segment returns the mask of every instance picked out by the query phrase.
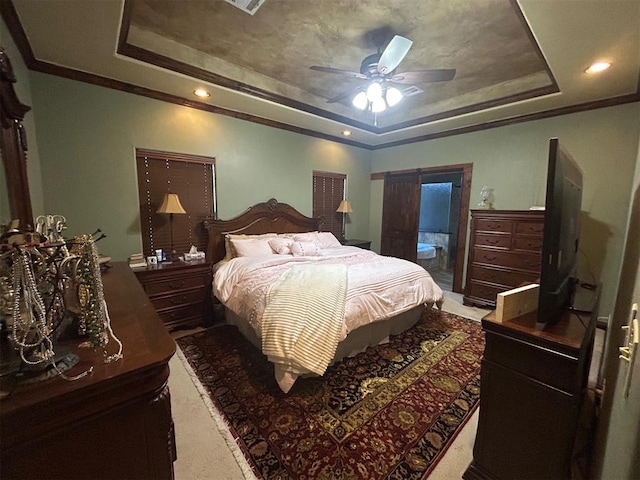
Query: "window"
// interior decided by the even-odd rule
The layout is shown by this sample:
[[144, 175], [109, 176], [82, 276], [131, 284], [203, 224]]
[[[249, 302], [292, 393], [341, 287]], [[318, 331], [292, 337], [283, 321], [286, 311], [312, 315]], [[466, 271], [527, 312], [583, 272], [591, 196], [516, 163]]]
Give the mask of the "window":
[[[138, 149], [136, 149], [136, 156], [143, 251], [145, 256], [153, 255], [156, 249], [162, 249], [169, 252], [171, 248], [171, 240], [173, 236], [173, 246], [178, 254], [186, 253], [193, 244], [201, 251], [206, 251], [208, 235], [203, 223], [204, 218], [215, 216], [216, 208], [215, 175], [215, 158]], [[178, 195], [186, 214], [174, 214], [172, 223], [168, 214], [156, 213], [166, 193], [174, 193]]]
[[322, 231], [329, 231], [339, 238], [343, 238], [343, 230], [344, 214], [335, 212], [345, 197], [346, 174], [313, 171], [313, 217], [324, 216], [324, 222], [322, 226]]

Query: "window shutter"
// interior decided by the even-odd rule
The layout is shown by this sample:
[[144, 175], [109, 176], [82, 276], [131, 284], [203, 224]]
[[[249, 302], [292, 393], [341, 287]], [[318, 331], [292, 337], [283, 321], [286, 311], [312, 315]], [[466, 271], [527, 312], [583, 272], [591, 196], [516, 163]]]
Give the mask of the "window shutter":
[[[204, 218], [214, 216], [215, 192], [215, 162], [214, 158], [160, 152], [137, 149], [136, 155], [143, 250], [145, 256], [153, 255], [156, 249], [171, 250], [171, 237], [173, 231], [173, 246], [178, 254], [186, 253], [193, 244], [201, 251], [206, 251], [208, 236], [203, 223]], [[171, 229], [170, 214], [156, 213], [166, 193], [174, 193], [178, 195], [186, 214], [173, 214], [173, 228]]]
[[324, 222], [322, 226], [323, 231], [329, 231], [334, 234], [337, 238], [342, 238], [343, 234], [343, 228], [344, 214], [335, 212], [344, 198], [345, 190], [346, 175], [337, 173], [323, 172], [313, 171], [313, 211], [312, 215], [315, 217], [324, 216]]

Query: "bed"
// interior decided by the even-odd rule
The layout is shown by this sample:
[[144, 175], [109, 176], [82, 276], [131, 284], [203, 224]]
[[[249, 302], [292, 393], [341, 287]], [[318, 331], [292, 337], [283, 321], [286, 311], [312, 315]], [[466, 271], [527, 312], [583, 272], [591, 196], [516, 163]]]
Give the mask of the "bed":
[[[226, 322], [233, 325], [274, 363], [275, 378], [282, 391], [287, 393], [300, 375], [322, 375], [328, 365], [344, 357], [353, 355], [409, 328], [417, 322], [425, 308], [441, 307], [443, 292], [426, 271], [414, 263], [391, 257], [383, 257], [371, 251], [349, 246], [343, 246], [329, 233], [321, 231], [322, 220], [305, 216], [289, 205], [271, 199], [248, 208], [243, 214], [229, 220], [206, 220], [205, 225], [209, 233], [207, 257], [214, 264], [212, 291], [216, 300], [224, 305]], [[276, 249], [287, 244], [290, 251]]]

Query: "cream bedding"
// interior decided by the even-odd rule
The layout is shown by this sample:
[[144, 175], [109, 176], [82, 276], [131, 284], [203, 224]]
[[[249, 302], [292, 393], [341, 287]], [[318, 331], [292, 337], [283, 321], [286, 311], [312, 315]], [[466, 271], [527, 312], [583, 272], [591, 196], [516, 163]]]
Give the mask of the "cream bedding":
[[[214, 295], [231, 311], [248, 322], [258, 338], [262, 338], [263, 316], [267, 303], [267, 294], [271, 285], [294, 265], [345, 265], [347, 270], [347, 288], [344, 310], [344, 317], [338, 337], [340, 342], [353, 330], [361, 326], [395, 316], [422, 304], [441, 304], [443, 297], [442, 291], [423, 268], [411, 262], [396, 258], [380, 256], [373, 252], [353, 247], [343, 246], [321, 250], [321, 256], [297, 257], [290, 255], [269, 255], [253, 257], [238, 257], [217, 265], [213, 280]], [[276, 364], [276, 371], [281, 373], [288, 367]]]

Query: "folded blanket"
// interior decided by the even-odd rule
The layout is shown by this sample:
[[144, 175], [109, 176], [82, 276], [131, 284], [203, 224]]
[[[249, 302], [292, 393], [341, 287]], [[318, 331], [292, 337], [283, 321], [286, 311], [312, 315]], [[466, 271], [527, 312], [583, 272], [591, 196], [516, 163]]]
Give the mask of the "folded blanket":
[[339, 264], [328, 265], [306, 264], [291, 265], [291, 267], [268, 289], [266, 305], [262, 318], [262, 351], [272, 362], [286, 365], [295, 373], [309, 373], [324, 374], [335, 353], [342, 329], [344, 316], [347, 285], [347, 266]]

